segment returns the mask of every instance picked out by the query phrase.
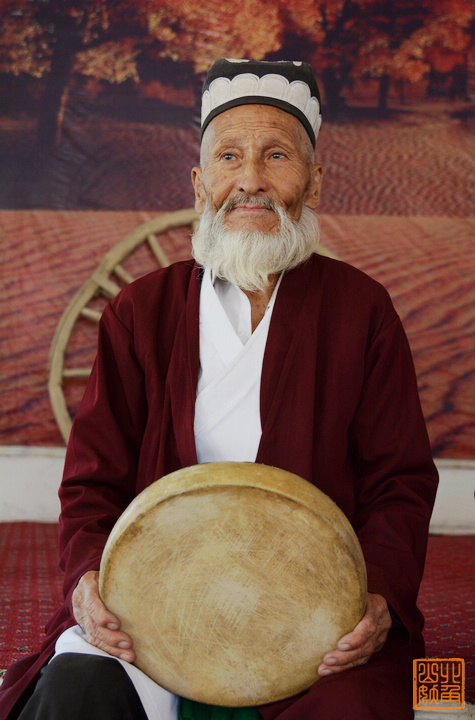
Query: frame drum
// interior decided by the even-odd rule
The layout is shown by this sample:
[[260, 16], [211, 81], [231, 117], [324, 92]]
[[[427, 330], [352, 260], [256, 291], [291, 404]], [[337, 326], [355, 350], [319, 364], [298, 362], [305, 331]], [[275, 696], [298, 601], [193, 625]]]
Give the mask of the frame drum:
[[197, 465], [166, 475], [139, 494], [116, 523], [106, 544], [100, 568], [100, 594], [107, 608], [121, 619], [122, 629], [133, 638], [137, 666], [161, 686], [178, 695], [204, 703], [231, 707], [259, 705], [289, 697], [310, 687], [318, 678], [317, 668], [326, 652], [335, 648], [339, 639], [354, 628], [364, 613], [366, 602], [366, 572], [361, 548], [350, 523], [334, 502], [310, 483], [293, 474], [272, 467], [251, 463], [222, 462]]

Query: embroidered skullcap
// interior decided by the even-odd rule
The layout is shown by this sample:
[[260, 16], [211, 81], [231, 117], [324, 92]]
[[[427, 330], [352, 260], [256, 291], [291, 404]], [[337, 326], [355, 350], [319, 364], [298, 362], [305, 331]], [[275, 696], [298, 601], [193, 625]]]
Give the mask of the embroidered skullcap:
[[314, 147], [322, 121], [320, 102], [320, 95], [316, 79], [310, 65], [304, 62], [280, 61], [275, 62], [225, 59], [219, 59], [213, 64], [204, 82], [202, 96], [201, 137], [212, 119], [221, 113], [236, 106], [248, 104], [264, 104], [274, 106], [297, 117], [304, 126]]

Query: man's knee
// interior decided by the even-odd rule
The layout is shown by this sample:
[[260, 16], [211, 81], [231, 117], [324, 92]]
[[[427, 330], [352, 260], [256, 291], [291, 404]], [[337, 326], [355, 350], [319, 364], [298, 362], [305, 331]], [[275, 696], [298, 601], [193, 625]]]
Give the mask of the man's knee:
[[299, 699], [293, 709], [299, 716], [308, 720], [340, 720], [345, 717], [349, 717], [353, 720], [413, 720], [412, 699], [410, 677], [402, 665], [392, 662], [391, 658], [387, 658], [386, 653], [382, 652], [372, 657], [368, 664], [327, 676], [318, 681], [309, 691]]
[[31, 720], [35, 718], [81, 718], [85, 717], [92, 718], [146, 718], [142, 705], [133, 685], [121, 664], [114, 659], [101, 656], [73, 653], [65, 653], [57, 656], [44, 668], [36, 689], [20, 716], [20, 720]]
[[57, 656], [45, 667], [42, 673], [42, 677], [46, 683], [56, 685], [62, 686], [70, 684], [72, 680], [86, 687], [91, 684], [96, 685], [96, 679], [104, 680], [116, 677], [123, 672], [121, 665], [113, 659], [100, 656], [75, 653], [65, 653]]

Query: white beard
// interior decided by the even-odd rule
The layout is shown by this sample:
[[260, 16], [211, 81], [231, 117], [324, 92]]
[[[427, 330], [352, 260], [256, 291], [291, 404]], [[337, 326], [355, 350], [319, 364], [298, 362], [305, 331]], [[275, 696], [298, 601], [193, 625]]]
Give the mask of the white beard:
[[[193, 256], [198, 264], [213, 270], [218, 277], [251, 292], [263, 292], [269, 287], [269, 276], [294, 268], [306, 261], [316, 250], [319, 242], [320, 232], [317, 216], [305, 205], [298, 221], [293, 221], [281, 207], [272, 201], [251, 196], [240, 196], [224, 204], [214, 217], [207, 202], [192, 240]], [[273, 210], [279, 216], [280, 226], [278, 230], [269, 233], [252, 230], [228, 230], [225, 225], [226, 216], [236, 204], [243, 203], [261, 205]]]

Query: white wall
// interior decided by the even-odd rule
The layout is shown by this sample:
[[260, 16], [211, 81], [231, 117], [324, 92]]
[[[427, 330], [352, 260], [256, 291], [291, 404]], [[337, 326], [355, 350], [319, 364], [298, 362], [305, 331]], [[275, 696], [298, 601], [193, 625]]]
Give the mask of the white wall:
[[[59, 513], [59, 504], [57, 493], [61, 478], [65, 452], [64, 448], [48, 448], [17, 446], [0, 446], [0, 521], [26, 520], [49, 521], [56, 521]], [[431, 533], [464, 533], [475, 534], [475, 461], [439, 460], [437, 464], [440, 474], [440, 484], [431, 524]]]
[[14, 446], [0, 446], [0, 521], [24, 520], [53, 521], [58, 519], [60, 507], [57, 492], [61, 480], [65, 454], [65, 448]]

